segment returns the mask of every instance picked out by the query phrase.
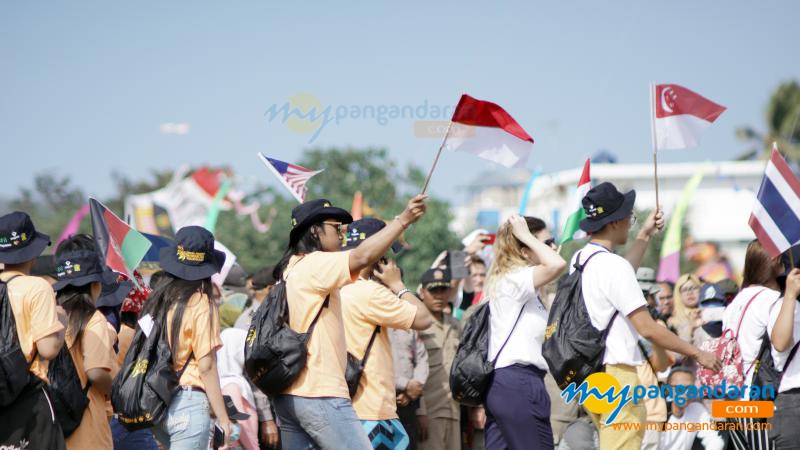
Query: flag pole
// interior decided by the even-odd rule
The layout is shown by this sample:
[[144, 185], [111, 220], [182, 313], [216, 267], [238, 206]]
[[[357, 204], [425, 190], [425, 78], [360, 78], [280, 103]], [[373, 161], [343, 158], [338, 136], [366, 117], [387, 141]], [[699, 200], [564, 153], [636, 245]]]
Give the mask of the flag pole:
[[659, 191], [658, 173], [657, 164], [657, 149], [655, 131], [655, 82], [650, 82], [650, 105], [651, 127], [651, 142], [653, 154], [654, 174], [655, 193], [656, 201], [656, 210], [660, 210]]
[[446, 131], [439, 148], [434, 161], [426, 178], [421, 194], [425, 194], [432, 176], [441, 154], [453, 122], [452, 123], [452, 119], [448, 124]]

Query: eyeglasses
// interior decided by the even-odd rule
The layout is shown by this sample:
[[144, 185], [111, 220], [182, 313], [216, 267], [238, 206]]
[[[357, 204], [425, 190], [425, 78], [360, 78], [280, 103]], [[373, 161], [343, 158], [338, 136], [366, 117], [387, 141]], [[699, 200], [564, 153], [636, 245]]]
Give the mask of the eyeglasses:
[[322, 222], [323, 225], [329, 225], [335, 228], [336, 231], [339, 236], [341, 236], [344, 234], [343, 225], [342, 223], [328, 222]]
[[685, 293], [696, 292], [700, 290], [699, 286], [685, 286], [687, 287], [682, 287], [680, 290], [681, 293]]

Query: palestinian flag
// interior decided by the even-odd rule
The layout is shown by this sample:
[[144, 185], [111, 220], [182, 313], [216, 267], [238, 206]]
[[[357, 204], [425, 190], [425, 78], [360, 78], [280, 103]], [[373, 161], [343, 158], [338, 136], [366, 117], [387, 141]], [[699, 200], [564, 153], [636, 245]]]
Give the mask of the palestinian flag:
[[93, 232], [96, 245], [102, 261], [114, 271], [128, 276], [130, 280], [135, 280], [133, 272], [142, 260], [152, 244], [145, 236], [120, 219], [96, 199], [90, 198], [90, 209]]
[[573, 211], [568, 218], [562, 233], [560, 244], [576, 239], [582, 238], [585, 235], [577, 233], [581, 231], [579, 227], [580, 221], [587, 216], [582, 205], [582, 200], [591, 188], [590, 169], [590, 159], [586, 159], [582, 174], [579, 180], [572, 204]]

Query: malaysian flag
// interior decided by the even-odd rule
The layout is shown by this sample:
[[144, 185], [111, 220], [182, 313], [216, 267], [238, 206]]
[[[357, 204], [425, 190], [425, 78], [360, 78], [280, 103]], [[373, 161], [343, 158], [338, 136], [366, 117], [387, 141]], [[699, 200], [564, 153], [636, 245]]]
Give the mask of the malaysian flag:
[[303, 203], [305, 198], [306, 190], [305, 184], [309, 179], [324, 170], [313, 170], [267, 157], [263, 154], [259, 152], [257, 155], [266, 167], [270, 169], [298, 202]]
[[767, 164], [765, 174], [762, 180], [754, 207], [749, 220], [749, 224], [764, 248], [774, 258], [800, 242], [800, 183], [778, 151], [774, 143], [770, 159]]

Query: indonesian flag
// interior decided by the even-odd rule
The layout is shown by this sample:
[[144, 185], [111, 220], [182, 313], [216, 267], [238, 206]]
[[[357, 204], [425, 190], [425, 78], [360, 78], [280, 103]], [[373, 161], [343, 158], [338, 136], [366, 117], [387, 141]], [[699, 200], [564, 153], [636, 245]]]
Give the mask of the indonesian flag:
[[445, 147], [450, 150], [465, 151], [507, 167], [517, 167], [525, 164], [533, 147], [534, 140], [505, 110], [498, 105], [490, 102], [479, 100], [464, 94], [457, 105], [452, 118], [452, 124], [449, 132], [445, 137]]
[[582, 205], [582, 200], [591, 188], [590, 169], [590, 159], [586, 159], [581, 176], [578, 182], [577, 189], [572, 201], [572, 211], [565, 224], [560, 242], [561, 244], [574, 239], [580, 239], [586, 235], [580, 229], [579, 225], [581, 220], [587, 216]]
[[697, 146], [702, 132], [724, 112], [726, 108], [711, 101], [690, 90], [675, 84], [655, 85], [653, 102], [655, 146], [657, 150], [670, 149], [682, 149]]

